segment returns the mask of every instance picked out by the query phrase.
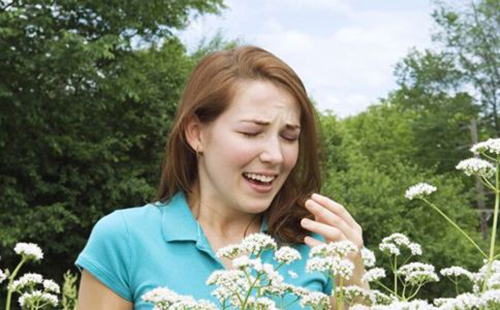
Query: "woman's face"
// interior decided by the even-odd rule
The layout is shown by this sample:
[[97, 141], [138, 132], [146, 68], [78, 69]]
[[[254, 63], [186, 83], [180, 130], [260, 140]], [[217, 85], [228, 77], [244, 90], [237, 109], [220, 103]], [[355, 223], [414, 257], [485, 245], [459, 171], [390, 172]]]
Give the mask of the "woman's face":
[[[287, 178], [291, 170], [296, 165], [299, 150], [300, 120], [300, 112], [298, 104], [292, 95], [283, 89], [267, 81], [255, 81], [242, 82], [229, 108], [214, 121], [207, 125], [202, 125], [200, 133], [202, 150], [203, 154], [199, 158], [199, 172], [202, 203], [217, 208], [225, 208], [231, 212], [251, 214], [261, 213], [267, 209]], [[260, 180], [251, 180], [256, 178]]]

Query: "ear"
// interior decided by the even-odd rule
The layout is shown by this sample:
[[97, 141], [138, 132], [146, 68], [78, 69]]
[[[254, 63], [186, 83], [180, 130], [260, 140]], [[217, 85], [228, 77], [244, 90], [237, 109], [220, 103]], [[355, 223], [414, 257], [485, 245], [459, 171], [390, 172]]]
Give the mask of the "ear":
[[194, 151], [199, 153], [203, 152], [202, 135], [202, 127], [203, 129], [202, 123], [201, 123], [196, 115], [194, 115], [188, 118], [185, 133], [185, 135], [187, 142]]

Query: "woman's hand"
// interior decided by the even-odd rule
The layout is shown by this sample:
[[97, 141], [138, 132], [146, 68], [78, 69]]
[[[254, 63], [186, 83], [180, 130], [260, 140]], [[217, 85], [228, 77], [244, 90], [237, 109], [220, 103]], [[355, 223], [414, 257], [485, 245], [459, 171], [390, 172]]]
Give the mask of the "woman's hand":
[[[302, 227], [323, 237], [327, 243], [348, 240], [355, 244], [359, 250], [355, 253], [351, 253], [348, 257], [355, 265], [354, 273], [350, 279], [344, 282], [344, 286], [355, 285], [368, 289], [368, 283], [363, 283], [361, 279], [364, 274], [364, 267], [361, 256], [361, 250], [363, 246], [362, 228], [353, 218], [342, 205], [324, 196], [317, 194], [313, 194], [312, 197], [305, 202], [305, 206], [314, 216], [314, 221], [304, 218], [301, 222]], [[309, 236], [305, 238], [305, 243], [312, 247], [324, 243]]]

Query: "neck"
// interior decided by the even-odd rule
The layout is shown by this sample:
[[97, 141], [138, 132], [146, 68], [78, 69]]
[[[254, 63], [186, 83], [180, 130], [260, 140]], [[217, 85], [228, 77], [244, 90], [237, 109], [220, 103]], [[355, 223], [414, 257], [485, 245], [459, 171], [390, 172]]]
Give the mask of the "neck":
[[260, 232], [260, 228], [262, 223], [262, 214], [247, 214], [235, 211], [228, 208], [223, 208], [217, 203], [207, 201], [193, 195], [188, 198], [188, 204], [195, 218], [202, 227], [206, 235], [214, 235], [222, 239], [241, 239], [250, 234]]

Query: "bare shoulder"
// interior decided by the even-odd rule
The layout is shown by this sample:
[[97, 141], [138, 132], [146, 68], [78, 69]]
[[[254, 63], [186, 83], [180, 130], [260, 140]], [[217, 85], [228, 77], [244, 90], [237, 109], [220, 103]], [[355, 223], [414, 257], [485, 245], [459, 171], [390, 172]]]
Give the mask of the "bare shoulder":
[[106, 309], [127, 310], [133, 310], [133, 304], [119, 296], [97, 279], [85, 270], [83, 270], [80, 285], [78, 297], [78, 310], [85, 310], [89, 309], [96, 310]]

